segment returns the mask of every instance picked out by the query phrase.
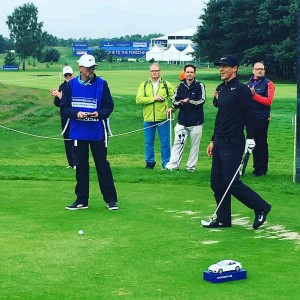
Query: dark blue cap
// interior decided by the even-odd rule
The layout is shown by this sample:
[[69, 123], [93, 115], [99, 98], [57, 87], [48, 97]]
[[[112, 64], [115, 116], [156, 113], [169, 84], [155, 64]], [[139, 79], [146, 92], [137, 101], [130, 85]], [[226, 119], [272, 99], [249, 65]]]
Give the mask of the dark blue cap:
[[239, 62], [236, 56], [232, 55], [224, 54], [226, 55], [223, 55], [219, 61], [214, 63], [215, 67], [216, 66], [224, 65], [232, 67], [237, 66], [239, 66]]

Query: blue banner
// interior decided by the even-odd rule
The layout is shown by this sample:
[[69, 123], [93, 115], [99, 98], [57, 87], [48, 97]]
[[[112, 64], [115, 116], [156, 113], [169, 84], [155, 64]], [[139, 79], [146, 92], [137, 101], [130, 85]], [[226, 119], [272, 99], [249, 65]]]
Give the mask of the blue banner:
[[3, 71], [19, 71], [19, 65], [3, 65], [2, 68]]
[[139, 48], [144, 48], [143, 50], [149, 49], [149, 42], [145, 41], [132, 41], [128, 42], [124, 41], [100, 41], [100, 48], [102, 48], [106, 50], [106, 48], [115, 47], [124, 48], [122, 47]]
[[112, 56], [117, 57], [126, 58], [124, 57], [133, 58], [140, 58], [146, 55], [146, 53], [149, 49], [149, 42], [145, 41], [101, 41], [100, 44], [100, 48], [101, 48], [108, 52], [112, 54]]
[[86, 42], [73, 42], [72, 46], [73, 46], [74, 49], [85, 49], [89, 48], [89, 44]]
[[117, 57], [130, 57], [139, 58], [145, 56], [147, 51], [143, 50], [135, 50], [131, 48], [132, 49], [125, 50], [113, 49], [115, 50], [109, 49], [105, 49], [107, 52], [112, 54], [112, 56]]

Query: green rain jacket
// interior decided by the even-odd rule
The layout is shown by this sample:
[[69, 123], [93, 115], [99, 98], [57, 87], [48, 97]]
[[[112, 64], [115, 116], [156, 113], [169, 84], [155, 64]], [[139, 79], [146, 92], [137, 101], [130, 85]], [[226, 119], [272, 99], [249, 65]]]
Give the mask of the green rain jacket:
[[143, 116], [145, 122], [150, 122], [163, 121], [167, 119], [166, 110], [172, 106], [172, 98], [175, 93], [174, 87], [168, 81], [164, 81], [163, 78], [159, 78], [159, 84], [156, 95], [159, 95], [166, 100], [162, 102], [158, 101], [154, 101], [154, 93], [152, 83], [150, 78], [144, 82], [140, 84], [137, 94], [136, 99], [136, 103], [143, 105]]

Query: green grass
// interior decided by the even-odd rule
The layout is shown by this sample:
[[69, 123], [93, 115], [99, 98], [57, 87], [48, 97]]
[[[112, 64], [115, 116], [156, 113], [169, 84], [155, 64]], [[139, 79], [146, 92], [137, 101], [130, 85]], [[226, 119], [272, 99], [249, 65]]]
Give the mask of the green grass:
[[[144, 170], [144, 147], [142, 131], [126, 135], [119, 134], [142, 128], [142, 118], [141, 107], [135, 105], [135, 95], [138, 86], [148, 75], [147, 64], [109, 66], [105, 64], [97, 72], [107, 80], [115, 99], [115, 110], [111, 117], [111, 127], [115, 136], [110, 139], [109, 156], [119, 197], [120, 211], [109, 212], [102, 201], [93, 164], [91, 168], [91, 185], [90, 206], [88, 210], [71, 212], [63, 209], [74, 200], [74, 171], [65, 168], [66, 162], [62, 140], [44, 139], [35, 136], [60, 138], [60, 123], [58, 111], [48, 90], [59, 85], [60, 64], [43, 69], [14, 72], [0, 72], [0, 125], [32, 135], [27, 135], [0, 127], [1, 144], [0, 149], [0, 162], [1, 228], [0, 243], [2, 260], [0, 274], [1, 299], [229, 299], [299, 299], [299, 261], [300, 239], [298, 218], [300, 186], [292, 182], [294, 129], [291, 120], [296, 111], [296, 85], [276, 82], [276, 91], [269, 134], [270, 154], [270, 171], [267, 177], [255, 178], [251, 176], [251, 162], [243, 180], [271, 203], [273, 207], [266, 224], [258, 231], [252, 230], [253, 213], [233, 198], [232, 205], [234, 227], [222, 230], [205, 230], [199, 226], [200, 219], [210, 217], [216, 207], [209, 184], [209, 177], [211, 161], [205, 154], [211, 135], [216, 111], [212, 104], [213, 90], [220, 81], [217, 69], [200, 69], [197, 77], [205, 83], [207, 90], [206, 116], [197, 172], [192, 174], [183, 170], [176, 172], [159, 172], [160, 167], [152, 171]], [[247, 280], [218, 284], [211, 284], [202, 280], [203, 272], [212, 263], [228, 257], [240, 261], [248, 272]], [[180, 66], [162, 65], [163, 75], [176, 86]], [[156, 144], [157, 164], [160, 165], [159, 144]], [[189, 148], [187, 144], [183, 160], [184, 165]], [[84, 235], [77, 235], [80, 229], [84, 230]], [[73, 59], [66, 55], [65, 60]]]

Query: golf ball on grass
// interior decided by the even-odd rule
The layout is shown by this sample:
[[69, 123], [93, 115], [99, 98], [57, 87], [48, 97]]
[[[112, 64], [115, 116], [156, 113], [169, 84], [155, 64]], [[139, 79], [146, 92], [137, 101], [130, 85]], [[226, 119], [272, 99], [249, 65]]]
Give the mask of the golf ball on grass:
[[78, 233], [80, 235], [82, 235], [84, 233], [83, 230], [79, 230]]

